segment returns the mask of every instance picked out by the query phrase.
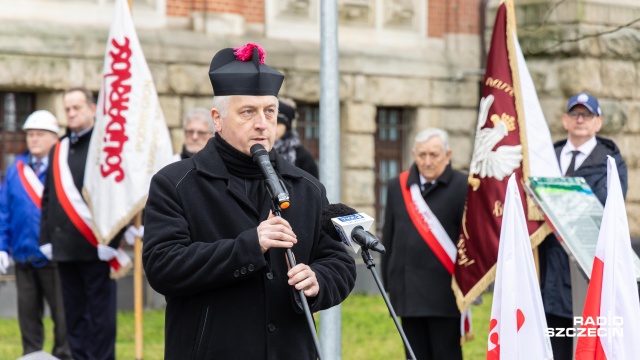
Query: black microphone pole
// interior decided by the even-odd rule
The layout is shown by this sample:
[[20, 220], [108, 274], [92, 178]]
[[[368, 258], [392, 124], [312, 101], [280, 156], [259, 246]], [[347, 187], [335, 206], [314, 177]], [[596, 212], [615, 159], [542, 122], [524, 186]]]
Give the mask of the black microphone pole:
[[[317, 351], [318, 359], [322, 360], [321, 348], [315, 327], [315, 324], [305, 295], [303, 290], [298, 290], [298, 292], [304, 311], [314, 342]], [[293, 268], [296, 264], [291, 248], [286, 248], [286, 256], [290, 267]], [[279, 205], [272, 197], [271, 200], [272, 202], [273, 212], [275, 216], [281, 216], [281, 210]]]
[[[287, 209], [289, 205], [289, 198], [288, 193], [284, 184], [278, 177], [271, 164], [268, 153], [262, 145], [258, 144], [254, 144], [249, 150], [253, 160], [260, 169], [264, 177], [265, 186], [270, 198], [274, 216], [281, 216], [281, 208]], [[319, 360], [322, 360], [320, 344], [317, 335], [312, 315], [305, 295], [303, 290], [298, 290], [299, 297], [313, 338]], [[296, 265], [291, 248], [286, 248], [286, 256], [291, 269]]]
[[367, 267], [371, 272], [380, 291], [394, 322], [406, 348], [411, 360], [416, 360], [415, 355], [398, 320], [395, 312], [386, 294], [386, 292], [378, 275], [375, 269], [375, 264], [367, 248], [363, 246], [361, 247], [362, 251], [361, 256]]

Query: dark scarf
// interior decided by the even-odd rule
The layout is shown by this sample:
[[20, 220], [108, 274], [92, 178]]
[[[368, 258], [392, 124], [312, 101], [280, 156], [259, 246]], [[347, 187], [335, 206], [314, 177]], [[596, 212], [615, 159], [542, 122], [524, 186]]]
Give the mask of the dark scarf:
[[[214, 139], [214, 144], [219, 154], [227, 168], [230, 174], [241, 178], [258, 179], [262, 179], [264, 178], [259, 168], [253, 161], [252, 157], [241, 152], [233, 147], [220, 136], [216, 136]], [[270, 158], [273, 158], [272, 154], [270, 154]]]
[[300, 145], [299, 134], [295, 131], [291, 130], [286, 132], [280, 139], [276, 141], [274, 145], [274, 149], [286, 160], [290, 163], [295, 165], [297, 158], [296, 154], [296, 150]]
[[[246, 195], [253, 203], [259, 213], [263, 203], [266, 199], [267, 192], [264, 183], [264, 177], [258, 166], [254, 163], [252, 157], [241, 152], [233, 147], [220, 136], [214, 136], [213, 141], [216, 149], [230, 174], [232, 175], [231, 181], [237, 181], [243, 183]], [[273, 150], [269, 155], [275, 169]]]

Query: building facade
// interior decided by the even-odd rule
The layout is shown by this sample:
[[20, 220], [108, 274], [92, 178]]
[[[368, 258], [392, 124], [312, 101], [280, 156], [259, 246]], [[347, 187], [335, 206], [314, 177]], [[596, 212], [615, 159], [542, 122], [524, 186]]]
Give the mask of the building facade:
[[[341, 159], [341, 201], [381, 219], [387, 180], [411, 164], [410, 148], [415, 132], [432, 125], [450, 131], [454, 167], [466, 171], [470, 161], [484, 64], [498, 0], [337, 0], [339, 22]], [[296, 100], [300, 109], [297, 129], [310, 151], [318, 157], [320, 77], [320, 0], [133, 0], [133, 18], [177, 152], [183, 142], [182, 117], [189, 109], [199, 106], [210, 107], [212, 92], [207, 74], [212, 56], [220, 49], [257, 41], [267, 50], [268, 63], [287, 75], [280, 95]], [[635, 85], [640, 79], [640, 40], [640, 3], [634, 0], [516, 0], [519, 38], [555, 139], [564, 136], [560, 120], [567, 97], [580, 91], [589, 91], [601, 99], [605, 121], [604, 134], [618, 143], [629, 166], [629, 191], [627, 203], [632, 234], [640, 237], [640, 150], [633, 146], [640, 138], [640, 92]], [[35, 109], [49, 109], [65, 124], [61, 93], [69, 86], [84, 85], [98, 93], [104, 52], [113, 10], [113, 0], [0, 0], [0, 140], [0, 169], [4, 171], [16, 153], [24, 150], [24, 134], [19, 130], [26, 116]]]

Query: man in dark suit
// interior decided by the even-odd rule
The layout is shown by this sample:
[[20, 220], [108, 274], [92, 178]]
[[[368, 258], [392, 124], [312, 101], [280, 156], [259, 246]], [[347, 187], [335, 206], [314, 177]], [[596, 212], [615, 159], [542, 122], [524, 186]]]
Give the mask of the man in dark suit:
[[455, 242], [460, 231], [467, 189], [467, 176], [452, 169], [450, 164], [451, 154], [446, 131], [438, 129], [425, 129], [416, 136], [412, 152], [415, 162], [410, 169], [389, 182], [383, 229], [383, 241], [387, 251], [382, 258], [383, 279], [396, 313], [401, 317], [403, 328], [416, 357], [421, 360], [439, 359], [448, 360], [463, 359], [460, 343], [460, 315], [451, 286], [453, 268], [456, 252]]
[[81, 216], [86, 205], [81, 195], [88, 152], [94, 124], [95, 106], [91, 92], [81, 86], [66, 90], [63, 101], [68, 123], [68, 132], [50, 153], [51, 165], [48, 169], [43, 194], [40, 239], [40, 248], [43, 254], [58, 263], [68, 334], [68, 341], [72, 351], [73, 358], [77, 360], [88, 359], [115, 359], [116, 323], [116, 285], [114, 280], [110, 278], [110, 266], [108, 262], [116, 256], [121, 234], [115, 237], [108, 246], [103, 244], [95, 245], [90, 242], [84, 230], [91, 228], [86, 216]]
[[[604, 206], [607, 194], [607, 156], [612, 156], [616, 161], [622, 189], [625, 196], [627, 189], [627, 167], [618, 148], [613, 141], [595, 135], [602, 127], [603, 121], [599, 104], [597, 98], [587, 93], [580, 93], [570, 98], [562, 122], [569, 138], [554, 144], [561, 172], [564, 176], [583, 177]], [[548, 327], [573, 328], [573, 317], [570, 270], [568, 256], [554, 235], [550, 234], [540, 246], [541, 291]], [[571, 360], [573, 356], [573, 337], [551, 337], [551, 343], [555, 360]]]
[[[328, 204], [324, 185], [285, 160], [273, 150], [278, 111], [277, 94], [285, 76], [263, 63], [264, 50], [255, 44], [248, 44], [241, 48], [220, 50], [212, 60], [209, 75], [215, 95], [211, 112], [217, 132], [202, 150], [190, 158], [167, 166], [153, 177], [146, 207], [143, 259], [146, 275], [151, 286], [166, 297], [165, 359], [316, 359], [317, 355], [312, 335], [297, 296], [302, 290], [313, 312], [333, 307], [345, 299], [355, 284], [355, 262], [339, 242], [333, 240], [320, 229], [321, 210]], [[278, 216], [273, 215], [262, 172], [252, 159], [250, 148], [258, 143], [267, 150], [277, 176], [281, 179], [291, 198], [291, 205]], [[292, 250], [298, 264], [290, 268], [285, 256], [287, 248]]]

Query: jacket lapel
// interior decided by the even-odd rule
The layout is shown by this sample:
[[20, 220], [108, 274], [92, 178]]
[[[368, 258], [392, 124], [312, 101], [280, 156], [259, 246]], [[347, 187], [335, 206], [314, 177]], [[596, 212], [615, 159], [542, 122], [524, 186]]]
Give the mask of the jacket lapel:
[[253, 216], [258, 217], [258, 213], [250, 199], [246, 195], [245, 189], [243, 184], [239, 182], [231, 180], [231, 177], [216, 149], [212, 137], [203, 149], [194, 155], [191, 159], [194, 163], [196, 170], [211, 177], [224, 180], [226, 184], [226, 191], [232, 196], [248, 210]]

